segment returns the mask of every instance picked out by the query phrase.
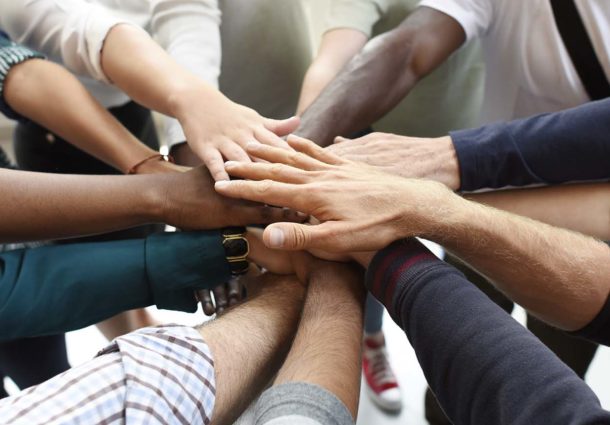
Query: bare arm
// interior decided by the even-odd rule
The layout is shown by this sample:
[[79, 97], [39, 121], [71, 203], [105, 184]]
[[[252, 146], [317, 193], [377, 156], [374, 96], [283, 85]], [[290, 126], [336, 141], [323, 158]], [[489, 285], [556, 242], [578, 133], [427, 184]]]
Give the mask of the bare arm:
[[339, 28], [327, 32], [323, 35], [317, 56], [308, 69], [304, 79], [297, 110], [297, 115], [301, 115], [311, 104], [349, 61], [363, 48], [367, 41], [367, 36], [359, 30], [347, 28]]
[[610, 184], [585, 184], [557, 186], [542, 188], [511, 190], [491, 192], [467, 195], [467, 199], [516, 214], [528, 217], [551, 225], [568, 229], [606, 241], [610, 240]]
[[390, 242], [407, 237], [420, 236], [439, 243], [491, 279], [501, 291], [543, 320], [563, 329], [576, 330], [588, 324], [602, 308], [610, 292], [610, 248], [605, 244], [589, 237], [465, 200], [437, 182], [397, 178], [368, 167], [343, 160], [303, 139], [288, 139], [292, 147], [306, 154], [285, 153], [269, 147], [253, 146], [250, 152], [257, 157], [287, 165], [251, 164], [228, 164], [227, 169], [232, 175], [260, 181], [240, 180], [216, 184], [216, 190], [224, 194], [272, 204], [289, 206], [314, 215], [322, 224], [309, 226], [280, 223], [267, 227], [264, 234], [265, 243], [271, 247], [289, 249], [317, 249], [337, 252], [374, 251], [387, 246]]
[[201, 167], [184, 173], [171, 173], [137, 176], [90, 176], [37, 173], [0, 169], [0, 198], [2, 202], [0, 209], [0, 242], [5, 242], [62, 238], [111, 231], [147, 223], [164, 222], [180, 228], [199, 229], [219, 228], [230, 225], [243, 225], [260, 222], [276, 221], [285, 218], [296, 219], [296, 215], [288, 211], [229, 200], [215, 194], [211, 178], [206, 169]]
[[38, 59], [32, 59], [15, 66], [8, 73], [4, 88], [4, 97], [9, 106], [18, 113], [42, 125], [83, 150], [125, 173], [134, 165], [143, 159], [158, 153], [140, 142], [91, 96], [75, 77], [62, 67], [52, 62]]
[[235, 160], [250, 161], [243, 148], [249, 142], [254, 140], [279, 146], [286, 146], [280, 137], [293, 131], [298, 123], [296, 119], [277, 121], [263, 118], [253, 110], [232, 102], [216, 89], [182, 67], [177, 63], [141, 29], [128, 25], [120, 24], [113, 27], [106, 37], [101, 59], [104, 72], [109, 79], [137, 102], [164, 114], [178, 119], [185, 133], [190, 147], [204, 162], [216, 180], [228, 178], [222, 166], [223, 158]]
[[464, 29], [452, 18], [431, 8], [421, 7], [414, 12], [397, 28], [370, 41], [361, 53], [351, 60], [343, 70], [305, 112], [297, 134], [313, 140], [323, 146], [330, 144], [335, 136], [351, 134], [368, 126], [389, 111], [406, 95], [419, 79], [431, 72], [454, 52], [465, 40]]

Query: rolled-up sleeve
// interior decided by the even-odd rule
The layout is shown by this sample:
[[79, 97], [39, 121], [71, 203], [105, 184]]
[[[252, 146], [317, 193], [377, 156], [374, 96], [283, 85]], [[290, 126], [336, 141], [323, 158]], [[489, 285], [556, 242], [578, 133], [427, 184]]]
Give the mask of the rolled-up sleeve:
[[62, 63], [74, 73], [109, 83], [101, 65], [101, 51], [105, 40], [110, 30], [118, 24], [132, 24], [130, 21], [114, 14], [106, 8], [98, 4], [77, 0], [32, 0], [27, 2], [23, 1], [0, 1], [0, 25], [9, 35], [15, 41], [41, 51], [54, 61]]

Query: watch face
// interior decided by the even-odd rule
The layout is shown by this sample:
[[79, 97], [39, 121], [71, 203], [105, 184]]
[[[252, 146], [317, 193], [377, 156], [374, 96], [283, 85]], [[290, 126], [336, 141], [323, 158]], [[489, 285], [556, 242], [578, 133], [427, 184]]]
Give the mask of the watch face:
[[243, 238], [236, 239], [227, 239], [223, 241], [223, 245], [225, 249], [227, 257], [238, 257], [245, 256], [248, 251], [248, 245], [247, 241]]

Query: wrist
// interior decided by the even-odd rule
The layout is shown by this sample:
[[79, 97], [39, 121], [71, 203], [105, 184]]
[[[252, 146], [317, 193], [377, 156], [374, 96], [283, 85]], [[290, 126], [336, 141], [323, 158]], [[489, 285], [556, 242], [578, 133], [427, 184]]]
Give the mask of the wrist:
[[440, 148], [439, 155], [437, 156], [440, 166], [438, 180], [454, 191], [459, 190], [461, 183], [459, 164], [457, 155], [453, 141], [450, 136], [444, 136], [435, 140]]
[[[171, 116], [177, 119], [182, 124], [185, 119], [191, 114], [195, 105], [199, 105], [203, 100], [206, 105], [210, 105], [229, 100], [219, 90], [194, 77], [181, 82], [171, 89], [167, 101]], [[213, 107], [208, 106], [210, 110]]]

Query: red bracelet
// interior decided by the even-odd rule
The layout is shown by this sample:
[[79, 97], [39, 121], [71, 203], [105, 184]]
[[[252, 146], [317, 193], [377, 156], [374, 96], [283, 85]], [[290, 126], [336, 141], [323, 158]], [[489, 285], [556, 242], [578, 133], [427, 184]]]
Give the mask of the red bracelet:
[[165, 161], [173, 163], [176, 163], [171, 155], [155, 154], [148, 157], [137, 163], [128, 170], [127, 174], [130, 175], [136, 174], [138, 168], [143, 164], [149, 161], [154, 159], [158, 159], [160, 161]]

